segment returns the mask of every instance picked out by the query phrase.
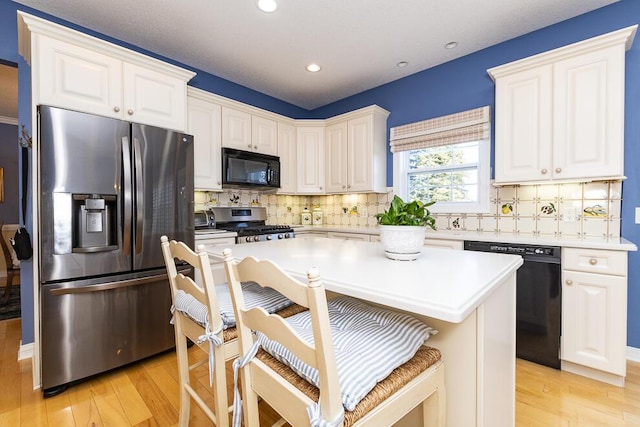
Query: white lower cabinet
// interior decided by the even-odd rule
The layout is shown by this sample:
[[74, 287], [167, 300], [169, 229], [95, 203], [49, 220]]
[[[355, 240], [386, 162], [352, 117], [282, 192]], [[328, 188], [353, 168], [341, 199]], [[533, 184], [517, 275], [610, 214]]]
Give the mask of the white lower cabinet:
[[564, 248], [562, 258], [562, 334], [561, 349], [562, 369], [588, 376], [617, 385], [623, 385], [626, 372], [627, 306], [627, 253], [622, 251], [612, 251], [577, 248]]
[[357, 233], [331, 232], [327, 232], [327, 236], [325, 237], [336, 239], [351, 240], [366, 241], [370, 241], [370, 235], [367, 234]]
[[427, 238], [424, 242], [424, 246], [429, 247], [445, 249], [462, 250], [464, 245], [463, 241], [451, 240], [433, 239]]

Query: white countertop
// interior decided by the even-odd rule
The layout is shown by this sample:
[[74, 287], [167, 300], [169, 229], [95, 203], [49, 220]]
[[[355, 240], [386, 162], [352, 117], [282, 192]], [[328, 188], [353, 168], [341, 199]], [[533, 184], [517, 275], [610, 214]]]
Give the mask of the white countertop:
[[[637, 251], [637, 245], [629, 241], [622, 237], [615, 238], [593, 237], [576, 238], [570, 237], [536, 236], [526, 236], [509, 233], [496, 233], [468, 231], [433, 231], [428, 228], [426, 238], [461, 241], [466, 240], [528, 244], [599, 249], [629, 251]], [[364, 227], [337, 225], [321, 225], [309, 226], [293, 225], [294, 232], [307, 231], [333, 232], [356, 233], [374, 235], [379, 235], [379, 227]]]
[[[380, 243], [308, 237], [301, 236], [294, 239], [237, 245], [232, 247], [233, 255], [238, 259], [251, 255], [259, 259], [270, 259], [291, 274], [306, 281], [306, 274], [310, 267], [317, 267], [320, 272], [320, 278], [327, 290], [414, 313], [454, 323], [461, 322], [482, 303], [487, 296], [506, 278], [515, 272], [523, 262], [521, 256], [465, 251], [456, 251], [425, 247], [420, 257], [414, 261], [396, 261], [386, 258]], [[210, 248], [209, 253], [217, 258], [222, 255], [223, 247]]]

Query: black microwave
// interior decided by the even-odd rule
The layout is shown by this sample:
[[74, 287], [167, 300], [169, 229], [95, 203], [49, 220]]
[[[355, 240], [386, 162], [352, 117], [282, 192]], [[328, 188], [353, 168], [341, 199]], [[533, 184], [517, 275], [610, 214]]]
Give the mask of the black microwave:
[[280, 187], [280, 162], [279, 157], [253, 152], [239, 150], [223, 147], [222, 150], [222, 167], [223, 177], [222, 184], [223, 188], [231, 188], [254, 187], [269, 189]]

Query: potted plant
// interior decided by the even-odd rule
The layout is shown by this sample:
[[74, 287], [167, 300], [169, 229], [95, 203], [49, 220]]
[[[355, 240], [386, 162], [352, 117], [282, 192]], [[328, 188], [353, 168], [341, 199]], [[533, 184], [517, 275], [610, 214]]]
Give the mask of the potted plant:
[[418, 200], [406, 202], [396, 195], [393, 199], [389, 208], [382, 213], [376, 214], [376, 219], [380, 227], [380, 239], [387, 257], [391, 259], [402, 260], [415, 260], [422, 251], [427, 226], [436, 231], [435, 220], [428, 208], [436, 202], [424, 203]]

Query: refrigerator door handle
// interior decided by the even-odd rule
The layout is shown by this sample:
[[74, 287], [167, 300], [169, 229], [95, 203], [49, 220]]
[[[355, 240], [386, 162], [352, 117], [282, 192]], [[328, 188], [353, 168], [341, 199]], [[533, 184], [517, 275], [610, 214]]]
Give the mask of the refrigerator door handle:
[[131, 246], [131, 240], [132, 232], [131, 228], [132, 218], [132, 179], [130, 147], [128, 137], [124, 136], [122, 139], [121, 151], [122, 155], [122, 164], [124, 177], [123, 194], [124, 201], [123, 228], [123, 252], [126, 256], [130, 254]]
[[139, 139], [134, 137], [134, 153], [135, 169], [136, 191], [136, 227], [135, 250], [136, 255], [142, 253], [142, 237], [144, 217], [144, 187], [142, 159], [142, 153]]
[[[98, 284], [73, 288], [57, 288], [49, 291], [52, 295], [59, 296], [61, 295], [87, 293], [117, 289], [165, 280], [168, 280], [168, 274], [161, 274], [146, 277], [105, 283]], [[184, 270], [180, 270], [178, 273], [186, 274], [190, 272], [189, 268]]]

